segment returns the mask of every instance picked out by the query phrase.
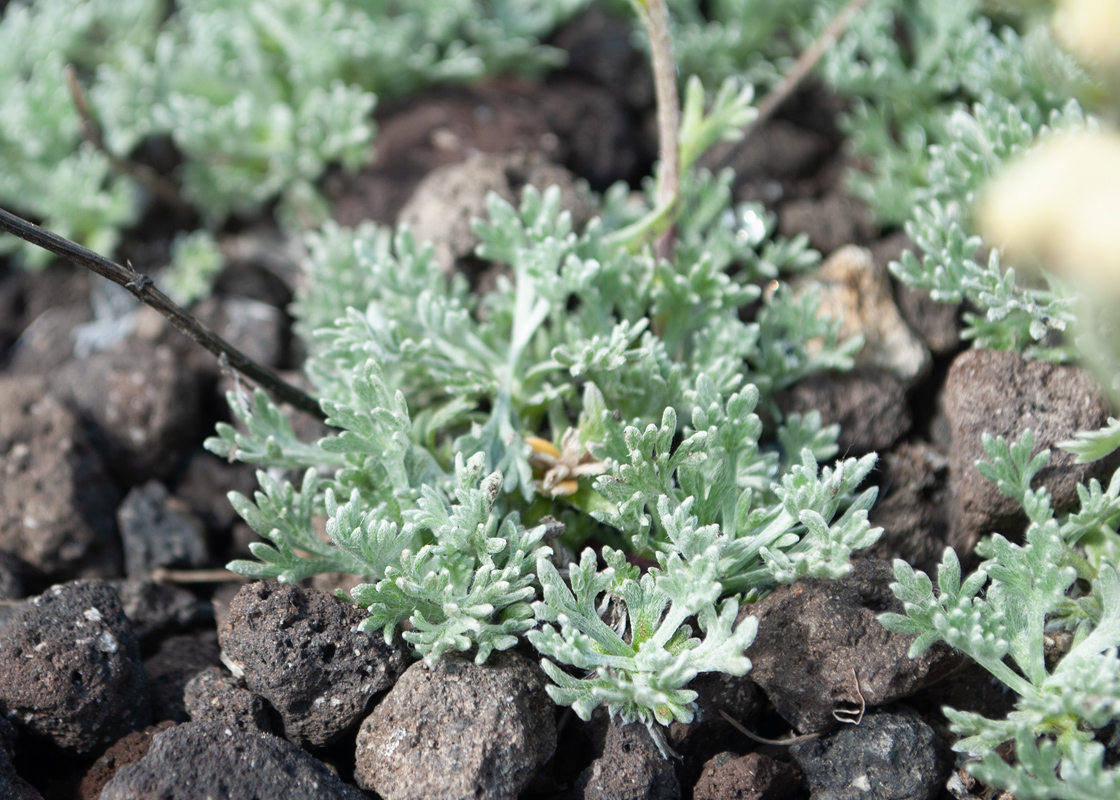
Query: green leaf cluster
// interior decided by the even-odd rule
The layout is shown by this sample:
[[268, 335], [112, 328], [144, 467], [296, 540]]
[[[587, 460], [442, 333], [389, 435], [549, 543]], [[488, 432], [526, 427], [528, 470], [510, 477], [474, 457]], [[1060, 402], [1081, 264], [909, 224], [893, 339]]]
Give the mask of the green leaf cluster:
[[[1033, 480], [1049, 460], [1049, 450], [1033, 454], [1034, 436], [1029, 430], [1015, 443], [985, 437], [984, 444], [989, 461], [977, 463], [980, 472], [1021, 505], [1029, 521], [1023, 545], [996, 534], [980, 543], [976, 551], [984, 559], [977, 570], [962, 581], [960, 562], [950, 548], [938, 568], [936, 594], [930, 578], [899, 560], [895, 562], [896, 583], [890, 588], [904, 604], [905, 614], [884, 614], [879, 618], [889, 630], [917, 635], [910, 651], [912, 658], [940, 640], [970, 656], [1018, 695], [1016, 707], [1005, 720], [993, 720], [976, 713], [944, 709], [954, 731], [962, 736], [954, 748], [979, 759], [971, 768], [978, 777], [1021, 798], [1064, 798], [1068, 800], [1106, 796], [1120, 784], [1117, 771], [1104, 760], [1106, 744], [1099, 735], [1120, 717], [1120, 575], [1117, 571], [1120, 517], [1120, 470], [1105, 489], [1096, 480], [1078, 487], [1080, 510], [1060, 517], [1052, 508], [1046, 487], [1032, 488]], [[1068, 649], [1056, 659], [1047, 655], [1047, 638], [1065, 637]], [[1008, 764], [995, 750], [1006, 741], [1015, 742], [1015, 759]]]
[[[169, 138], [184, 161], [177, 174], [184, 198], [212, 228], [232, 214], [250, 215], [279, 198], [281, 218], [303, 222], [322, 219], [324, 206], [314, 184], [330, 163], [354, 171], [371, 157], [374, 126], [369, 115], [378, 97], [397, 96], [443, 82], [473, 80], [487, 74], [534, 71], [560, 62], [560, 52], [538, 41], [585, 6], [588, 0], [427, 0], [407, 3], [352, 0], [183, 0], [170, 5], [162, 0], [17, 0], [6, 7], [0, 28], [0, 203], [36, 218], [52, 230], [104, 254], [113, 252], [121, 230], [137, 222], [146, 202], [142, 186], [113, 171], [109, 157], [82, 140], [78, 113], [65, 83], [64, 67], [76, 66], [109, 150], [118, 158], [128, 158], [159, 137]], [[7, 239], [31, 268], [45, 264], [46, 255]]]
[[[838, 431], [814, 414], [784, 420], [767, 441], [755, 409], [781, 388], [816, 370], [848, 367], [859, 342], [839, 339], [834, 321], [820, 319], [811, 292], [796, 299], [783, 288], [763, 298], [758, 284], [817, 261], [803, 243], [772, 240], [773, 219], [759, 207], [731, 203], [731, 175], [699, 171], [684, 176], [682, 198], [670, 210], [680, 243], [672, 261], [654, 256], [656, 204], [617, 187], [605, 195], [601, 215], [576, 232], [556, 190], [524, 189], [517, 207], [492, 194], [486, 219], [476, 221], [477, 256], [497, 273], [492, 290], [474, 294], [461, 274], [446, 274], [409, 231], [326, 227], [308, 238], [309, 254], [293, 310], [310, 354], [305, 366], [332, 429], [315, 443], [301, 442], [284, 414], [262, 393], [228, 395], [241, 426], [221, 425], [207, 446], [218, 454], [266, 466], [256, 498], [232, 497], [239, 512], [267, 540], [253, 547], [258, 561], [230, 565], [245, 574], [294, 582], [319, 572], [348, 572], [367, 581], [350, 594], [370, 615], [365, 625], [390, 637], [397, 631], [431, 664], [449, 649], [473, 651], [478, 662], [526, 634], [547, 660], [554, 698], [583, 714], [603, 702], [613, 714], [655, 725], [692, 717], [694, 694], [685, 687], [699, 671], [745, 672], [754, 621], [737, 621], [740, 606], [799, 576], [834, 577], [847, 573], [851, 551], [870, 545], [880, 533], [866, 522], [875, 491], [855, 492], [874, 464], [874, 455], [821, 468], [817, 460], [835, 457]], [[726, 137], [741, 119], [745, 94], [727, 86], [707, 108], [695, 96], [685, 142], [711, 143]], [[640, 555], [659, 564], [644, 575], [625, 558]], [[299, 493], [290, 485], [290, 469], [305, 474]]]

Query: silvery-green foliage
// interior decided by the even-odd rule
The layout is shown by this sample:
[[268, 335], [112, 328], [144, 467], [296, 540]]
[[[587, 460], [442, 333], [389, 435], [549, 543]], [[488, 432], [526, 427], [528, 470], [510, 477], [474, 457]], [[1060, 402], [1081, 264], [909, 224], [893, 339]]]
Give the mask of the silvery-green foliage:
[[[374, 127], [369, 115], [376, 98], [411, 93], [431, 84], [476, 79], [488, 73], [533, 71], [559, 62], [560, 53], [538, 41], [585, 6], [589, 0], [451, 0], [374, 4], [352, 0], [185, 0], [170, 6], [162, 0], [41, 0], [9, 4], [0, 25], [0, 203], [40, 220], [53, 231], [106, 254], [115, 249], [121, 229], [136, 223], [147, 199], [143, 188], [112, 170], [108, 157], [81, 140], [78, 115], [64, 79], [64, 66], [74, 64], [111, 153], [125, 159], [149, 137], [168, 136], [184, 158], [180, 178], [184, 197], [213, 226], [232, 213], [252, 214], [279, 197], [281, 219], [305, 222], [323, 217], [325, 205], [314, 184], [330, 163], [354, 170], [370, 158]], [[43, 266], [49, 255], [5, 237], [2, 247], [19, 250], [25, 265]]]
[[209, 296], [214, 279], [224, 266], [224, 260], [214, 235], [205, 229], [176, 236], [171, 245], [171, 263], [160, 273], [159, 282], [161, 289], [178, 304], [185, 306]]
[[1015, 269], [1002, 264], [999, 250], [991, 249], [984, 265], [975, 260], [983, 242], [972, 231], [969, 213], [980, 187], [1004, 164], [1053, 130], [1083, 127], [1087, 124], [1075, 100], [1044, 118], [1036, 106], [1025, 117], [1023, 109], [997, 97], [986, 106], [977, 105], [969, 111], [958, 109], [947, 121], [947, 143], [929, 148], [929, 186], [921, 191], [906, 230], [922, 254], [921, 259], [909, 250], [889, 266], [894, 276], [912, 287], [928, 290], [936, 301], [955, 303], [966, 301], [981, 313], [966, 312], [963, 336], [979, 347], [1024, 351], [1034, 355], [1062, 357], [1065, 352], [1038, 345], [1050, 332], [1060, 332], [1076, 320], [1074, 309], [1078, 299], [1050, 281], [1045, 287], [1018, 285]]
[[[540, 621], [556, 624], [531, 634], [557, 684], [553, 697], [584, 712], [603, 701], [614, 714], [652, 724], [692, 717], [694, 696], [685, 686], [698, 672], [721, 670], [741, 675], [750, 665], [741, 652], [754, 636], [754, 620], [735, 623], [740, 599], [759, 597], [781, 581], [846, 574], [851, 553], [878, 538], [866, 518], [876, 490], [853, 494], [873, 466], [874, 456], [820, 468], [817, 459], [835, 455], [837, 428], [823, 426], [819, 415], [792, 417], [776, 431], [779, 444], [760, 444], [761, 424], [753, 409], [775, 389], [819, 368], [848, 366], [858, 342], [839, 340], [834, 323], [819, 319], [812, 293], [795, 300], [782, 290], [762, 298], [756, 282], [815, 261], [803, 243], [769, 243], [772, 220], [755, 207], [731, 205], [729, 176], [687, 175], [676, 221], [680, 244], [674, 260], [656, 259], [649, 244], [660, 213], [650, 198], [625, 207], [620, 189], [607, 193], [604, 215], [576, 232], [556, 189], [525, 188], [517, 207], [491, 194], [487, 218], [476, 222], [477, 258], [501, 268], [489, 292], [473, 294], [460, 273], [446, 274], [407, 229], [346, 231], [330, 225], [309, 239], [309, 261], [293, 307], [300, 335], [312, 335], [306, 369], [332, 429], [315, 443], [301, 443], [284, 415], [262, 394], [230, 393], [230, 403], [242, 426], [221, 425], [208, 446], [220, 455], [270, 466], [255, 501], [235, 496], [236, 507], [268, 541], [255, 547], [260, 565], [233, 564], [240, 572], [289, 580], [341, 569], [369, 580], [350, 595], [370, 613], [365, 626], [391, 636], [397, 629], [430, 664], [449, 649], [474, 651], [480, 664], [494, 648], [507, 648]], [[591, 537], [658, 558], [659, 567], [641, 578], [608, 543], [609, 570], [600, 575], [588, 550], [567, 587], [550, 554], [578, 550]], [[688, 134], [707, 144], [722, 138], [744, 94], [727, 91], [710, 109], [716, 121], [692, 120]], [[596, 604], [603, 593], [631, 616], [636, 634], [610, 630]], [[309, 482], [300, 494], [278, 476], [290, 469], [304, 470]], [[325, 516], [329, 545], [313, 531], [313, 516]], [[742, 308], [758, 301], [759, 321], [744, 322]], [[684, 623], [695, 616], [699, 639]]]
[[849, 30], [822, 60], [821, 74], [831, 87], [856, 99], [842, 123], [855, 151], [871, 165], [869, 172], [852, 172], [849, 183], [850, 190], [869, 204], [881, 221], [898, 224], [907, 221], [920, 192], [933, 181], [930, 147], [951, 142], [956, 134], [949, 127], [951, 116], [963, 105], [1005, 103], [1018, 107], [1026, 118], [1042, 118], [1089, 85], [1084, 73], [1054, 43], [1045, 26], [1036, 26], [1026, 37], [985, 17], [981, 0], [891, 0], [869, 4], [852, 20]]
[[[889, 630], [918, 635], [910, 649], [912, 658], [942, 640], [975, 660], [1019, 695], [1016, 708], [1005, 720], [989, 720], [980, 714], [944, 709], [954, 731], [962, 736], [954, 748], [981, 759], [969, 769], [982, 779], [1021, 798], [1086, 798], [1108, 796], [1120, 783], [1116, 770], [1104, 763], [1105, 743], [1095, 737], [1120, 717], [1120, 578], [1115, 565], [1120, 519], [1120, 470], [1105, 489], [1095, 480], [1078, 487], [1080, 510], [1063, 516], [1054, 513], [1046, 487], [1032, 488], [1032, 480], [1049, 461], [1049, 451], [1033, 454], [1034, 436], [1029, 430], [1015, 444], [985, 436], [984, 447], [990, 461], [977, 463], [978, 469], [1006, 495], [1021, 503], [1029, 523], [1022, 546], [996, 534], [980, 543], [976, 552], [984, 559], [977, 570], [962, 581], [961, 566], [953, 550], [947, 549], [937, 573], [937, 593], [928, 577], [898, 559], [892, 591], [903, 603], [905, 614], [884, 614], [879, 618]], [[1047, 657], [1045, 639], [1056, 631], [1070, 634], [1069, 650], [1054, 664]], [[995, 749], [1006, 741], [1015, 741], [1016, 760], [1007, 764]]]
[[[767, 0], [718, 0], [702, 3], [697, 0], [672, 0], [669, 4], [674, 20], [674, 53], [682, 75], [696, 75], [711, 85], [733, 76], [759, 87], [772, 87], [789, 70], [800, 51], [814, 39], [827, 22], [843, 5], [842, 0], [786, 0], [780, 3]], [[644, 47], [648, 47], [641, 32], [635, 35]]]
[[[362, 558], [369, 565], [366, 574], [384, 576], [375, 583], [359, 585], [351, 593], [353, 600], [371, 614], [361, 625], [362, 630], [381, 630], [389, 643], [397, 626], [407, 618], [412, 628], [402, 635], [430, 666], [447, 650], [476, 649], [475, 663], [483, 663], [493, 649], [504, 650], [515, 645], [519, 636], [533, 627], [530, 601], [535, 595], [533, 584], [536, 559], [546, 559], [552, 550], [540, 544], [549, 527], [542, 523], [527, 531], [516, 511], [502, 517], [498, 509], [503, 479], [497, 471], [484, 477], [486, 456], [478, 452], [465, 462], [457, 455], [453, 505], [434, 486], [425, 486], [415, 508], [405, 512], [399, 534], [395, 524], [384, 519], [356, 518], [327, 494], [328, 532], [340, 547], [361, 552], [373, 538], [365, 527], [378, 524], [377, 540], [393, 541], [388, 550], [400, 553], [398, 562], [382, 565], [380, 550]], [[430, 541], [417, 549], [397, 544], [416, 540]]]
[[[736, 624], [740, 597], [758, 598], [780, 583], [808, 576], [834, 578], [848, 573], [852, 551], [874, 544], [881, 532], [866, 520], [877, 489], [852, 494], [874, 465], [875, 456], [847, 460], [820, 471], [810, 448], [801, 450], [801, 461], [775, 482], [776, 462], [757, 450], [761, 424], [753, 410], [759, 394], [753, 385], [724, 399], [704, 375], [687, 397], [693, 419], [676, 446], [677, 420], [672, 407], [665, 410], [661, 424], [640, 429], [618, 422], [589, 385], [584, 430], [612, 467], [594, 485], [608, 505], [592, 514], [626, 534], [634, 550], [653, 554], [659, 566], [642, 575], [619, 551], [603, 548], [607, 568], [598, 570], [594, 552], [588, 548], [568, 569], [570, 588], [546, 559], [537, 564], [544, 598], [533, 606], [543, 627], [528, 634], [532, 644], [550, 659], [542, 664], [556, 685], [547, 690], [557, 703], [570, 706], [585, 720], [600, 703], [625, 722], [644, 721], [661, 745], [653, 724], [693, 720], [695, 692], [683, 688], [696, 674], [713, 670], [742, 675], [751, 667], [742, 650], [753, 640], [758, 624], [751, 616]], [[626, 612], [614, 629], [603, 620], [603, 609], [613, 606]], [[684, 621], [694, 617], [702, 639]], [[559, 665], [580, 670], [575, 676]]]

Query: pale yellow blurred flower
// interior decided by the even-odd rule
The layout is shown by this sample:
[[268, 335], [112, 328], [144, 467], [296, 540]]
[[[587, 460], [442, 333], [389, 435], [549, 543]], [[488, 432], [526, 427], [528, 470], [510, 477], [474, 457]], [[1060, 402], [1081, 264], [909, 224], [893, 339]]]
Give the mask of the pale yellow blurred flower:
[[1058, 40], [1076, 56], [1088, 65], [1109, 72], [1120, 72], [1120, 0], [1060, 0], [1052, 20], [1053, 29]]
[[992, 181], [981, 198], [977, 214], [980, 231], [990, 245], [1003, 247], [1011, 263], [1036, 263], [1089, 288], [1094, 287], [1120, 295], [1120, 136], [1114, 133], [1069, 132], [1052, 136], [1018, 159]]

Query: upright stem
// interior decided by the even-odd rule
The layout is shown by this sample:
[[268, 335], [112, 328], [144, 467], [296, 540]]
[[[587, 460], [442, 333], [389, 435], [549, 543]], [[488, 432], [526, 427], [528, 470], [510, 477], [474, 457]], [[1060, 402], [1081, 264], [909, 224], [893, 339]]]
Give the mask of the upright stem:
[[[677, 70], [673, 52], [668, 9], [665, 0], [633, 0], [650, 39], [652, 68], [656, 93], [659, 146], [660, 172], [658, 176], [657, 208], [672, 207], [679, 199], [681, 177], [680, 173], [679, 136], [681, 112], [677, 88]], [[675, 248], [675, 225], [658, 236], [656, 247], [658, 257], [671, 259]]]

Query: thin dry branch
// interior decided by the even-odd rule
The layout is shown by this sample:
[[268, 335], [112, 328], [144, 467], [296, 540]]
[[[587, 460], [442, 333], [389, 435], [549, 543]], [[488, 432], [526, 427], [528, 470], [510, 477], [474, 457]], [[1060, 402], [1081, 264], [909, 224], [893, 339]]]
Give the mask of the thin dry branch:
[[803, 51], [791, 69], [782, 79], [757, 105], [758, 115], [744, 130], [742, 140], [711, 151], [707, 162], [716, 165], [714, 172], [731, 165], [736, 152], [778, 109], [792, 95], [814, 68], [827, 51], [847, 29], [858, 13], [870, 0], [851, 0], [835, 16], [812, 44]]
[[194, 316], [176, 304], [156, 287], [149, 277], [138, 272], [130, 266], [123, 267], [88, 249], [42, 228], [0, 208], [0, 229], [47, 250], [62, 258], [84, 267], [122, 286], [143, 302], [155, 309], [192, 340], [220, 358], [224, 355], [231, 367], [269, 392], [282, 401], [320, 420], [325, 420], [325, 415], [314, 398], [286, 382], [270, 369], [253, 360], [198, 321]]
[[103, 131], [93, 115], [86, 96], [73, 65], [67, 65], [65, 69], [65, 77], [72, 100], [81, 120], [81, 132], [84, 139], [105, 155], [113, 169], [121, 173], [129, 175], [164, 202], [176, 208], [185, 209], [190, 208], [182, 198], [176, 186], [149, 166], [118, 157], [110, 151], [104, 141]]

